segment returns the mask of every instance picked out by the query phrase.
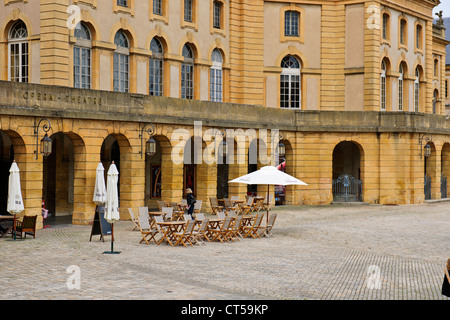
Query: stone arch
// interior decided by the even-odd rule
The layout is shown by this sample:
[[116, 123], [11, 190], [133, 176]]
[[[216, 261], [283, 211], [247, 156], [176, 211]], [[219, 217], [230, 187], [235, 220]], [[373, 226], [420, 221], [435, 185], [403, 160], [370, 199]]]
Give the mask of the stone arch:
[[357, 142], [353, 140], [343, 140], [334, 146], [332, 156], [332, 161], [333, 197], [334, 201], [363, 201], [363, 191], [364, 171], [364, 151], [361, 145]]

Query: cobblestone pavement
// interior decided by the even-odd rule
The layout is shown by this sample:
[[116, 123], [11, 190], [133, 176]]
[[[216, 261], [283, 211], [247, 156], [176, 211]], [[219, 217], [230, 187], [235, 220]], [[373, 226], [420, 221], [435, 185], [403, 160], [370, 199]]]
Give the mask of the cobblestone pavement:
[[[91, 226], [56, 226], [38, 231], [36, 238], [14, 241], [10, 238], [0, 239], [0, 286], [9, 289], [2, 292], [1, 298], [6, 300], [19, 299], [35, 300], [48, 299], [78, 300], [89, 299], [176, 299], [251, 300], [255, 299], [366, 300], [429, 300], [448, 299], [440, 294], [444, 272], [444, 265], [450, 254], [450, 202], [429, 204], [398, 206], [364, 205], [347, 205], [278, 207], [274, 210], [278, 215], [273, 231], [274, 238], [252, 239], [245, 238], [233, 243], [209, 243], [188, 248], [153, 244], [139, 244], [140, 231], [132, 231], [131, 221], [120, 221], [114, 225], [115, 237], [114, 247], [120, 254], [102, 254], [111, 249], [109, 237], [102, 243], [97, 235], [89, 242]], [[80, 268], [80, 288], [68, 289], [67, 282], [73, 274], [67, 272], [67, 268], [74, 265]]]

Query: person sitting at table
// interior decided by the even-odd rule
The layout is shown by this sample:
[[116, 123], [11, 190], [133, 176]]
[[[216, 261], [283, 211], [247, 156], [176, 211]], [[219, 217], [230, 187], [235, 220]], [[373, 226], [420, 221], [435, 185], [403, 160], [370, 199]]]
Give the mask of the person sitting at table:
[[188, 214], [192, 217], [190, 218], [194, 219], [193, 216], [194, 206], [196, 202], [195, 198], [194, 198], [192, 190], [189, 188], [186, 189], [187, 199], [187, 204]]

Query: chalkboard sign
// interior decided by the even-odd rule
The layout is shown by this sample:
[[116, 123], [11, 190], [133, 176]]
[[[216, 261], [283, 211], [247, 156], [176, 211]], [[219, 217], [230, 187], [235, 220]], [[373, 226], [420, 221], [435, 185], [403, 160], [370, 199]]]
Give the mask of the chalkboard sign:
[[104, 241], [104, 236], [110, 236], [112, 235], [112, 231], [111, 224], [104, 218], [105, 210], [105, 206], [99, 206], [97, 205], [96, 207], [94, 219], [92, 227], [90, 239], [89, 241], [91, 241], [93, 235], [100, 235], [100, 240]]

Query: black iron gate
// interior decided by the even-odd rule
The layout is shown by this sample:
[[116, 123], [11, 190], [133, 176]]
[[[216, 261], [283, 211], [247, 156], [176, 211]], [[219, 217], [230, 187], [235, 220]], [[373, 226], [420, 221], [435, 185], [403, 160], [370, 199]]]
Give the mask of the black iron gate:
[[441, 176], [441, 198], [447, 198], [447, 177], [446, 177], [442, 175]]
[[431, 198], [431, 177], [426, 175], [425, 174], [424, 181], [424, 186], [425, 200], [430, 200]]
[[357, 179], [350, 175], [345, 174], [340, 176], [332, 181], [332, 185], [333, 201], [338, 202], [351, 202], [362, 201], [362, 180]]

